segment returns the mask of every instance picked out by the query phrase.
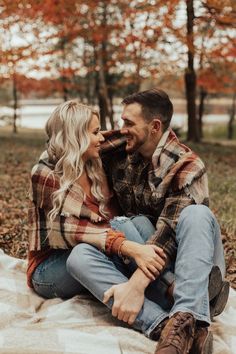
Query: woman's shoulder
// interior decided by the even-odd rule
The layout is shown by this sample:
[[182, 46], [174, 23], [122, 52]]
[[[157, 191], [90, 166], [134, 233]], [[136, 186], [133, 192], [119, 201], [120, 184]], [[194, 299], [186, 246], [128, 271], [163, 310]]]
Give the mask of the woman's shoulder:
[[31, 171], [31, 180], [32, 184], [43, 185], [54, 187], [58, 185], [59, 185], [59, 178], [54, 172], [54, 171], [53, 167], [44, 160], [40, 158], [38, 163], [34, 165]]
[[32, 169], [31, 172], [31, 179], [36, 181], [42, 179], [42, 180], [47, 179], [49, 179], [54, 180], [55, 178], [55, 174], [54, 176], [53, 170], [52, 170], [43, 164], [44, 163], [38, 162], [40, 163], [35, 164]]
[[35, 204], [41, 208], [47, 208], [49, 205], [51, 208], [51, 197], [53, 193], [59, 188], [59, 179], [55, 176], [55, 172], [41, 162], [37, 163], [32, 169], [31, 174], [31, 188], [30, 186], [31, 194], [31, 199]]

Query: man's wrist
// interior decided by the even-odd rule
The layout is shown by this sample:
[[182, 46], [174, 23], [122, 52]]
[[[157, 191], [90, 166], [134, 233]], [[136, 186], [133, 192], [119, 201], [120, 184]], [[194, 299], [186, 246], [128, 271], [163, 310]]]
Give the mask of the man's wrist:
[[144, 273], [140, 268], [137, 268], [137, 269], [133, 274], [131, 278], [129, 280], [130, 284], [138, 289], [142, 291], [146, 291], [145, 290], [150, 283], [151, 281]]

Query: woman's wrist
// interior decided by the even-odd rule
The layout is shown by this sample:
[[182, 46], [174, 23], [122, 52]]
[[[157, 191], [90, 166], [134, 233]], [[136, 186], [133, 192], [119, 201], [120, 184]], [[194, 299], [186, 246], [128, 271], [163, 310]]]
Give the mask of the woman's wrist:
[[107, 255], [115, 254], [119, 254], [117, 253], [121, 251], [120, 250], [122, 244], [125, 239], [125, 235], [122, 232], [110, 229], [107, 232], [106, 240], [105, 245], [105, 251]]

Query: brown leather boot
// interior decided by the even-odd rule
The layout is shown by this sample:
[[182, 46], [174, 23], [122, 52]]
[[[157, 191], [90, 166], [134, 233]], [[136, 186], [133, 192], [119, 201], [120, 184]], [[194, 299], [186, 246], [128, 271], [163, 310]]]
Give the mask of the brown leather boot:
[[157, 325], [151, 333], [150, 335], [150, 339], [155, 340], [153, 341], [158, 341], [160, 337], [162, 331], [167, 323], [169, 319], [170, 318], [168, 318], [164, 319], [159, 325]]
[[195, 330], [196, 321], [192, 314], [184, 312], [176, 312], [168, 321], [161, 333], [160, 339], [158, 344], [156, 350], [155, 354], [188, 354], [192, 346]]
[[207, 327], [197, 327], [195, 331], [195, 334], [193, 344], [189, 354], [212, 354], [213, 352], [213, 337], [212, 332], [209, 331]]

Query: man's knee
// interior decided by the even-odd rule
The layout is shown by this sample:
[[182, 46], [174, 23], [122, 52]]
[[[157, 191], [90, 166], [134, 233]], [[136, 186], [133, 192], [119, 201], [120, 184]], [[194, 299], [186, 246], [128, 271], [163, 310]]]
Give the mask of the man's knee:
[[176, 231], [176, 237], [177, 243], [186, 236], [189, 240], [192, 236], [192, 238], [196, 238], [196, 234], [198, 237], [203, 236], [205, 240], [208, 239], [220, 238], [220, 229], [216, 219], [214, 215], [208, 207], [203, 205], [190, 205], [182, 210], [177, 224]]
[[182, 210], [180, 214], [178, 223], [180, 224], [182, 222], [186, 222], [193, 225], [195, 224], [198, 225], [203, 222], [208, 221], [206, 222], [211, 222], [215, 221], [215, 217], [211, 210], [206, 206], [204, 205], [197, 205], [193, 204], [188, 206]]

